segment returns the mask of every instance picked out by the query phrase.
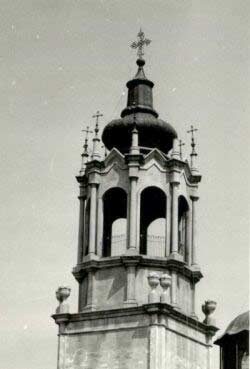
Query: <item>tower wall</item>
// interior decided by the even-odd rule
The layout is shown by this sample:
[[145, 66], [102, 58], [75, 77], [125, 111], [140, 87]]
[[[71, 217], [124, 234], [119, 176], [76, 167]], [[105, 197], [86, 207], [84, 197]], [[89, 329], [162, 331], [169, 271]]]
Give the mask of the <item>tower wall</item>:
[[165, 305], [165, 312], [156, 304], [142, 308], [119, 309], [113, 312], [107, 312], [102, 316], [99, 312], [82, 315], [72, 315], [59, 336], [60, 356], [60, 369], [72, 369], [93, 368], [97, 369], [110, 368], [129, 369], [133, 368], [148, 369], [177, 369], [181, 368], [194, 369], [209, 369], [209, 347], [208, 340], [209, 334], [200, 323], [194, 324], [187, 319], [186, 321], [179, 315], [172, 316], [171, 310], [168, 311], [169, 306]]

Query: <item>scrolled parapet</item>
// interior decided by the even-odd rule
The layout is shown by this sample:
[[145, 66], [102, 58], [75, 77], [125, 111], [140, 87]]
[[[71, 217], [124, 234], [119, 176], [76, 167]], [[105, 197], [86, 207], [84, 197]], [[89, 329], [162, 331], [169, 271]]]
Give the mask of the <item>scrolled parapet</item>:
[[148, 302], [150, 303], [154, 303], [159, 302], [159, 296], [156, 290], [157, 286], [159, 285], [159, 281], [160, 277], [159, 277], [158, 273], [154, 272], [150, 272], [147, 278], [148, 278], [148, 282], [150, 287], [151, 287], [151, 291], [149, 293], [148, 298]]
[[205, 319], [204, 319], [203, 323], [209, 326], [216, 326], [216, 322], [214, 318], [210, 316], [214, 313], [214, 312], [216, 308], [217, 304], [215, 301], [211, 300], [207, 300], [202, 306], [202, 310], [205, 315]]
[[64, 286], [59, 286], [56, 292], [56, 297], [59, 303], [59, 305], [56, 310], [56, 314], [65, 314], [69, 313], [69, 305], [65, 303], [64, 303], [70, 295], [71, 291], [71, 288]]

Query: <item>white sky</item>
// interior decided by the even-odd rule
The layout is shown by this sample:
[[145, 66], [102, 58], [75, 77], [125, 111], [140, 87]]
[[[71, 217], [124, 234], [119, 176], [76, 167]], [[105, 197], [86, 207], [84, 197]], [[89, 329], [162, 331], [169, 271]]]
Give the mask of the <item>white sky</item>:
[[[186, 142], [185, 151], [187, 156], [190, 152], [189, 139], [186, 130], [192, 123], [199, 128], [197, 149], [203, 180], [200, 189], [199, 216], [198, 257], [204, 276], [198, 287], [197, 313], [202, 319], [201, 304], [205, 299], [212, 298], [218, 302], [216, 316], [218, 326], [223, 330], [233, 317], [248, 309], [249, 188], [249, 171], [247, 167], [249, 156], [249, 3], [244, 0], [161, 0], [92, 1], [40, 0], [1, 0], [0, 29], [0, 68], [1, 74], [0, 97], [1, 149], [0, 215], [1, 249], [0, 366], [6, 369], [54, 369], [56, 365], [57, 329], [50, 317], [56, 308], [55, 291], [58, 285], [64, 284], [72, 286], [71, 311], [76, 311], [77, 284], [71, 275], [71, 269], [76, 263], [78, 215], [78, 187], [74, 177], [79, 171], [82, 141], [81, 127], [93, 123], [91, 117], [99, 108], [103, 113], [105, 125], [111, 119], [117, 117], [126, 103], [125, 84], [136, 73], [135, 52], [129, 48], [141, 26], [152, 42], [146, 51], [146, 76], [155, 82], [154, 105], [160, 116], [173, 124], [179, 135]], [[219, 368], [214, 361], [213, 369]]]

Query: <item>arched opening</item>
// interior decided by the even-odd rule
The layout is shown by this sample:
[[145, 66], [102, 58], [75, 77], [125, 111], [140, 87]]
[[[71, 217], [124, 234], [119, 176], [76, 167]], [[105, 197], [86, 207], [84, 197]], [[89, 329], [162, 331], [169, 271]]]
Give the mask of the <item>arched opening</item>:
[[165, 244], [166, 214], [166, 196], [164, 192], [160, 189], [152, 186], [153, 187], [148, 187], [142, 191], [141, 195], [140, 212], [140, 253], [149, 255], [154, 256], [165, 256]]
[[122, 254], [126, 251], [127, 217], [127, 194], [123, 189], [119, 188], [112, 188], [105, 193], [103, 197], [104, 214], [103, 239], [103, 257], [118, 255]]
[[187, 202], [185, 198], [181, 195], [178, 199], [178, 250], [181, 255], [183, 255], [184, 260], [186, 260], [187, 254], [186, 248], [187, 246], [187, 217], [189, 209], [188, 203]]
[[125, 253], [126, 251], [126, 242], [127, 242], [126, 238], [127, 226], [127, 219], [125, 218], [118, 218], [118, 219], [114, 221], [112, 225], [111, 238], [111, 255], [114, 256], [120, 255]]

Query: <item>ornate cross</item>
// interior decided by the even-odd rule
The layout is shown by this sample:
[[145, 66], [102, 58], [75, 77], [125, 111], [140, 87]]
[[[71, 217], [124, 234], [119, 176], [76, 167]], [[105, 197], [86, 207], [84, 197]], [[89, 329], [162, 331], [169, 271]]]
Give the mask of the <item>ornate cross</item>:
[[137, 54], [139, 58], [139, 59], [143, 59], [142, 58], [144, 54], [144, 45], [148, 46], [151, 42], [151, 40], [146, 38], [144, 32], [140, 29], [139, 33], [137, 35], [138, 39], [137, 43], [135, 40], [131, 45], [131, 48], [136, 49], [138, 48]]
[[99, 117], [103, 117], [103, 114], [100, 113], [98, 109], [96, 113], [97, 114], [95, 114], [91, 117], [96, 118], [95, 131], [97, 134], [99, 130]]
[[187, 131], [187, 133], [191, 133], [191, 143], [192, 151], [191, 156], [197, 156], [197, 153], [195, 151], [195, 146], [196, 146], [194, 138], [194, 132], [198, 131], [198, 129], [193, 127], [193, 125], [191, 125], [190, 130]]
[[184, 144], [186, 143], [182, 142], [181, 138], [179, 141], [179, 152], [181, 160], [182, 158], [182, 146], [186, 145]]
[[89, 130], [89, 126], [87, 126], [86, 129], [84, 129], [81, 131], [86, 133], [85, 140], [86, 142], [88, 139], [88, 135], [89, 133], [93, 133], [94, 132]]

